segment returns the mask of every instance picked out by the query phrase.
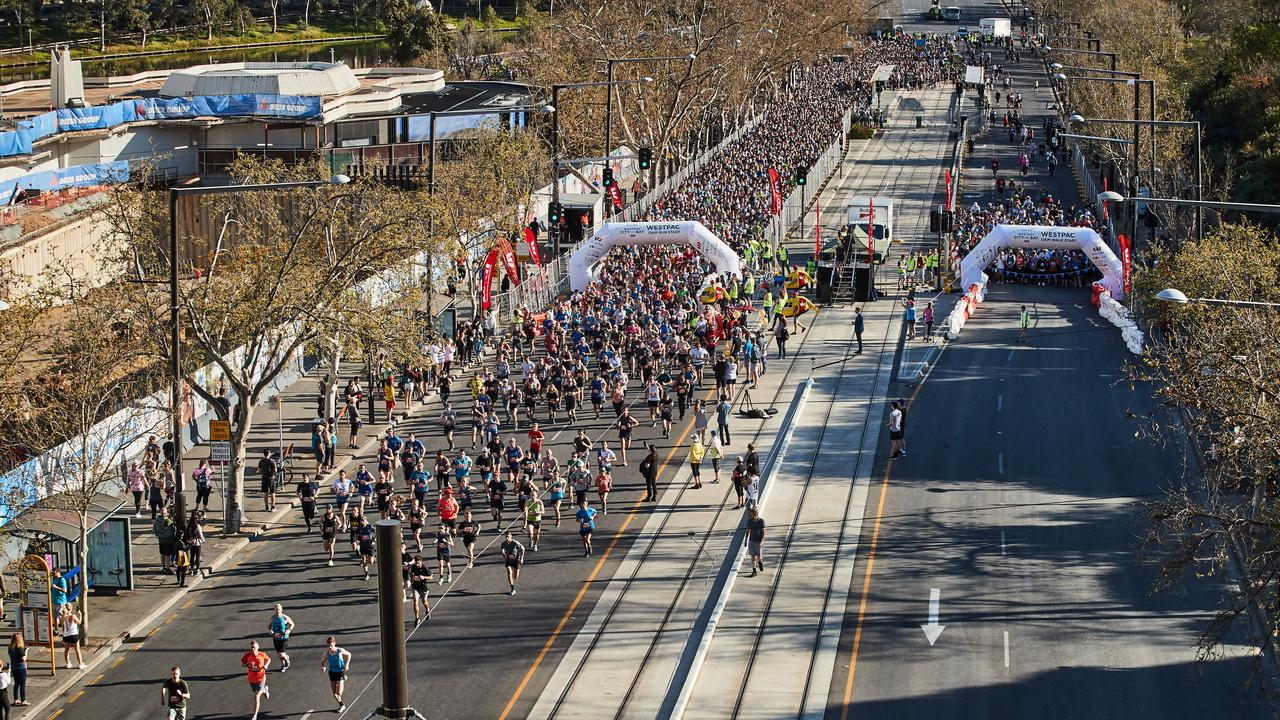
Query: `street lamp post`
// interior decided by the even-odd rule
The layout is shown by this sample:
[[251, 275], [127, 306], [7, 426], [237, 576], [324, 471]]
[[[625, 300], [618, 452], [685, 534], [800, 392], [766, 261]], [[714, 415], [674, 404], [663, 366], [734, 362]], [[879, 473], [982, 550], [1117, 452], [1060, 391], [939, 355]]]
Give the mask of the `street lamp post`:
[[622, 58], [610, 58], [606, 59], [607, 67], [607, 93], [606, 120], [604, 154], [607, 158], [612, 152], [612, 127], [614, 68], [615, 63], [627, 63], [677, 61], [685, 60], [691, 63], [698, 57], [694, 52], [681, 56], [665, 56]]
[[1217, 201], [1190, 200], [1170, 198], [1127, 197], [1117, 192], [1111, 191], [1105, 191], [1097, 195], [1097, 199], [1102, 202], [1130, 202], [1139, 201], [1144, 203], [1232, 210], [1240, 212], [1275, 213], [1280, 213], [1280, 204], [1266, 204]]
[[[552, 202], [559, 203], [560, 199], [559, 156], [559, 94], [561, 90], [581, 89], [597, 87], [611, 87], [615, 85], [648, 83], [653, 81], [652, 77], [646, 76], [638, 79], [618, 81], [611, 80], [588, 82], [553, 84], [551, 88], [552, 98], [551, 106], [553, 114], [551, 140], [552, 190], [553, 195]], [[556, 227], [548, 227], [552, 240], [553, 259], [560, 255], [560, 230]]]
[[1068, 48], [1058, 48], [1046, 46], [1045, 50], [1046, 54], [1051, 52], [1068, 53], [1094, 56], [1109, 57], [1112, 72], [1117, 70], [1117, 53], [1088, 50], [1083, 50]]
[[[1070, 116], [1069, 121], [1074, 124], [1084, 124], [1093, 123], [1127, 125], [1131, 124], [1140, 125], [1148, 125], [1153, 128], [1160, 127], [1193, 127], [1195, 136], [1195, 168], [1196, 200], [1203, 200], [1202, 159], [1202, 130], [1200, 121], [1144, 120], [1139, 121], [1123, 119], [1101, 118], [1085, 118], [1078, 114]], [[1202, 210], [1198, 205], [1195, 209], [1195, 226], [1197, 239], [1202, 238]]]
[[[194, 186], [169, 188], [169, 269], [170, 321], [171, 425], [175, 487], [174, 499], [176, 520], [180, 528], [185, 521], [185, 482], [183, 468], [181, 401], [180, 304], [179, 289], [179, 250], [176, 213], [178, 198], [199, 195], [308, 188], [349, 183], [351, 179], [344, 175], [333, 175], [329, 180], [213, 186]], [[223, 518], [224, 531], [228, 533], [239, 532], [239, 515], [233, 518], [228, 515]]]
[[1280, 309], [1280, 303], [1224, 299], [1208, 298], [1190, 298], [1181, 291], [1175, 288], [1167, 288], [1156, 293], [1156, 299], [1162, 302], [1173, 304], [1216, 304], [1249, 308], [1261, 308]]

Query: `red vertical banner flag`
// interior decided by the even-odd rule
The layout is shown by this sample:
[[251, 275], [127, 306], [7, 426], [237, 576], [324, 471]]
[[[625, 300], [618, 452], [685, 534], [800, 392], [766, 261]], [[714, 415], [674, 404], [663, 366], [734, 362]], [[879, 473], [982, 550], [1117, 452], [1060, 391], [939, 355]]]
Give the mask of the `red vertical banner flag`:
[[768, 170], [769, 182], [771, 197], [771, 211], [773, 215], [777, 215], [781, 213], [783, 204], [781, 189], [781, 181], [780, 176], [776, 168], [770, 167]]
[[615, 182], [609, 186], [609, 194], [615, 209], [621, 210], [623, 206], [621, 194], [618, 184]]
[[[1109, 221], [1109, 215], [1106, 202], [1101, 202], [1102, 207], [1103, 217], [1104, 221]], [[1104, 192], [1108, 190], [1108, 181], [1106, 177], [1102, 177], [1103, 188]]]
[[1131, 243], [1127, 235], [1120, 233], [1117, 237], [1120, 246], [1122, 267], [1123, 271], [1123, 289], [1125, 294], [1129, 295], [1131, 284]]
[[499, 237], [498, 247], [499, 253], [505, 271], [510, 279], [513, 286], [519, 282], [519, 276], [518, 267], [514, 251], [510, 242], [504, 237]]
[[488, 253], [484, 262], [481, 281], [482, 281], [482, 308], [486, 310], [491, 307], [491, 291], [493, 279], [495, 273], [498, 260], [498, 250], [495, 248]]
[[524, 237], [529, 248], [529, 252], [530, 258], [537, 267], [541, 268], [542, 265], [536, 236], [530, 227], [525, 226], [523, 230]]
[[874, 264], [874, 206], [873, 201], [869, 204], [868, 219], [867, 223], [868, 261], [869, 264]]
[[952, 209], [951, 205], [952, 189], [952, 178], [950, 168], [944, 170], [945, 188], [945, 208], [948, 212]]
[[821, 253], [821, 232], [820, 209], [820, 203], [815, 199], [815, 251], [814, 258], [816, 262]]

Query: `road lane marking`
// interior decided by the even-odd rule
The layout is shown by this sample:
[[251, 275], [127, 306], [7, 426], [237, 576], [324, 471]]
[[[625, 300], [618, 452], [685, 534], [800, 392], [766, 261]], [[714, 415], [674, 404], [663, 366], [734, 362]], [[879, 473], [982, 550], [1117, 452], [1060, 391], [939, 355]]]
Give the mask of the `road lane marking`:
[[1003, 403], [1002, 400], [1003, 397], [1002, 394], [997, 396], [997, 412], [1001, 412]]
[[[554, 643], [574, 615], [575, 611], [625, 532], [641, 508], [648, 504], [638, 499], [632, 506], [626, 517], [569, 606], [539, 652], [529, 670], [525, 673], [512, 696], [497, 720], [506, 720]], [[669, 453], [660, 466], [657, 473], [660, 477], [676, 454], [684, 448], [683, 443], [694, 426], [692, 417], [673, 445]]]
[[998, 470], [999, 474], [1004, 475], [1003, 457], [1003, 453], [997, 453]]
[[105, 673], [100, 673], [102, 674], [97, 675], [93, 680], [88, 683], [89, 686], [93, 686], [98, 682], [104, 677]]
[[48, 720], [55, 720], [63, 713], [65, 708], [59, 708], [49, 716]]
[[[868, 556], [854, 636], [853, 644], [840, 715], [841, 720], [848, 720], [849, 711], [858, 657], [864, 625], [870, 587], [887, 493], [889, 477], [895, 461], [889, 457], [883, 474]], [[912, 393], [907, 404], [908, 410], [914, 402], [923, 384], [918, 384]]]
[[119, 664], [123, 662], [126, 656], [122, 655], [111, 663], [108, 670], [115, 669]]
[[1003, 659], [1005, 668], [1010, 668], [1009, 640], [1009, 633], [1007, 630], [1003, 632]]
[[67, 702], [68, 705], [75, 702], [83, 695], [85, 691], [81, 689], [72, 696]]
[[1012, 361], [1015, 350], [1014, 349], [1010, 349], [1007, 357], [1006, 362], [1008, 362]]
[[1001, 532], [1001, 555], [1003, 558], [1006, 554], [1006, 534], [1003, 529]]
[[308, 711], [302, 715], [301, 720], [308, 720], [315, 710], [313, 709]]

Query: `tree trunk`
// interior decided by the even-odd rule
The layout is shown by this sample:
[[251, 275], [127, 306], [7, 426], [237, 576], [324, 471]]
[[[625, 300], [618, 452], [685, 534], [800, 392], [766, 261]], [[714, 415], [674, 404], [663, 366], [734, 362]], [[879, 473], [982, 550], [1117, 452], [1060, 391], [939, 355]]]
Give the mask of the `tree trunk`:
[[235, 429], [232, 435], [232, 463], [225, 491], [227, 495], [224, 505], [223, 532], [229, 535], [240, 532], [244, 502], [244, 482], [247, 465], [247, 447], [248, 433], [252, 426], [253, 404], [248, 398], [237, 391], [236, 418]]
[[330, 369], [324, 388], [325, 406], [323, 410], [323, 418], [336, 418], [338, 407], [336, 394], [340, 380], [340, 365], [343, 354], [343, 350], [340, 335], [336, 333], [330, 341], [328, 357]]
[[304, 7], [304, 28], [309, 28], [309, 13], [311, 5], [312, 0], [305, 0]]
[[272, 18], [272, 33], [278, 33], [278, 0], [274, 0], [271, 2]]
[[106, 21], [105, 16], [105, 0], [100, 0], [100, 52], [105, 52]]

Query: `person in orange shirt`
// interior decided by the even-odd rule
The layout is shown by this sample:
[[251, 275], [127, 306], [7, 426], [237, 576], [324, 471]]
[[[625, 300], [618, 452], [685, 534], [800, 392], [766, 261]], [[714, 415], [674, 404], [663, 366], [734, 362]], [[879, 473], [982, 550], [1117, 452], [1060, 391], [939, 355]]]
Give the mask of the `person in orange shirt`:
[[247, 678], [250, 688], [254, 695], [254, 708], [252, 720], [257, 720], [262, 696], [270, 697], [269, 688], [266, 683], [266, 674], [271, 661], [268, 655], [260, 651], [260, 647], [258, 641], [251, 641], [249, 651], [242, 656], [241, 663], [247, 670]]
[[438, 511], [442, 525], [447, 527], [451, 535], [456, 533], [456, 527], [457, 517], [460, 509], [460, 505], [454, 495], [451, 487], [445, 487], [442, 492], [438, 504]]

